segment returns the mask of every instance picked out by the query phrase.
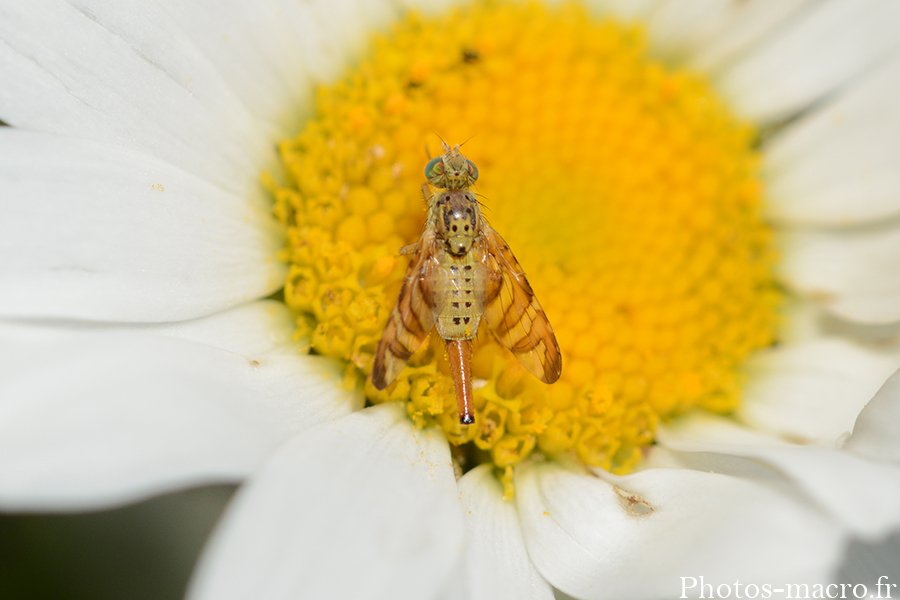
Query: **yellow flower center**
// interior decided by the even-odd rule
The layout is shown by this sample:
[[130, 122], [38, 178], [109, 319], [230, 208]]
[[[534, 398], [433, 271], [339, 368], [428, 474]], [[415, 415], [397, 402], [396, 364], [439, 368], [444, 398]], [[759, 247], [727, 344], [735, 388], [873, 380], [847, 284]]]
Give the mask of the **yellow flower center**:
[[[754, 129], [734, 119], [699, 75], [669, 68], [647, 56], [642, 30], [608, 21], [595, 22], [574, 4], [553, 10], [535, 4], [483, 3], [432, 19], [413, 14], [375, 41], [372, 53], [340, 82], [319, 89], [316, 116], [300, 135], [279, 145], [290, 183], [281, 186], [266, 178], [276, 200], [275, 214], [288, 227], [290, 274], [285, 286], [285, 302], [298, 313], [298, 336], [307, 336], [313, 351], [346, 361], [348, 385], [363, 385], [370, 402], [402, 401], [418, 426], [438, 424], [456, 446], [459, 461], [489, 462], [506, 471], [536, 450], [549, 457], [574, 452], [583, 463], [622, 473], [631, 469], [653, 437], [656, 423], [697, 407], [724, 413], [735, 408], [740, 396], [739, 366], [751, 350], [772, 344], [779, 294], [772, 275], [771, 232], [761, 218]], [[461, 150], [481, 171], [477, 187], [487, 220], [509, 242], [553, 326], [563, 353], [562, 379], [548, 387], [523, 370], [482, 324], [474, 356], [476, 424], [460, 426], [443, 342], [435, 334], [388, 389], [379, 392], [370, 384], [373, 356], [410, 260], [397, 251], [420, 237], [427, 209], [421, 193], [428, 145], [434, 157], [442, 152], [435, 132], [452, 144], [472, 138]]]

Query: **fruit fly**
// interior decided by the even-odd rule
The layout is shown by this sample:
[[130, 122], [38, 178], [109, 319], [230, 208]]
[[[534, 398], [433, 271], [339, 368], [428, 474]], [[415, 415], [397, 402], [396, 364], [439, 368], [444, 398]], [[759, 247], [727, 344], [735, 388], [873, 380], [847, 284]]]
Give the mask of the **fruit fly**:
[[432, 194], [427, 184], [422, 187], [429, 206], [425, 230], [417, 243], [402, 248], [399, 253], [412, 255], [398, 301], [391, 314], [375, 354], [372, 381], [376, 389], [383, 390], [392, 382], [435, 327], [446, 343], [456, 394], [460, 423], [474, 423], [471, 368], [472, 342], [483, 317], [496, 337], [528, 371], [545, 383], [554, 383], [561, 375], [561, 354], [552, 328], [530, 286], [522, 269], [505, 241], [482, 217], [479, 203], [470, 188], [478, 178], [478, 168], [459, 152], [459, 144], [452, 148], [443, 142], [444, 154], [428, 163], [425, 170], [427, 182], [436, 189]]

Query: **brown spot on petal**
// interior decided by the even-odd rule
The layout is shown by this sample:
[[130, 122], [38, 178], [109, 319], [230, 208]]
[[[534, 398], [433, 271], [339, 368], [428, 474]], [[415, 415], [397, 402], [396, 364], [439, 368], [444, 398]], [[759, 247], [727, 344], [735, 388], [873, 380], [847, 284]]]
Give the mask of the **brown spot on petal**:
[[619, 499], [619, 504], [630, 516], [641, 517], [652, 514], [655, 510], [651, 504], [636, 494], [629, 492], [618, 487], [614, 486], [615, 491]]

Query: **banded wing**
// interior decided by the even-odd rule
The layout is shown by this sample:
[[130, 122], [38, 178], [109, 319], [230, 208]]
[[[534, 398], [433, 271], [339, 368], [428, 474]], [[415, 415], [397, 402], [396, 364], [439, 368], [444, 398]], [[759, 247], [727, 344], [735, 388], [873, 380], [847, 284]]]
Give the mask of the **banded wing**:
[[418, 242], [413, 259], [410, 263], [398, 300], [389, 318], [376, 352], [372, 374], [372, 382], [376, 389], [383, 390], [393, 381], [406, 365], [410, 357], [427, 338], [435, 323], [434, 308], [434, 295], [432, 287], [431, 270], [437, 266], [437, 260], [434, 255], [435, 237], [433, 231], [426, 231]]
[[553, 383], [560, 377], [562, 365], [561, 353], [551, 325], [533, 292], [521, 267], [507, 244], [497, 232], [485, 223], [483, 234], [485, 238], [483, 262], [488, 272], [488, 283], [484, 301], [484, 318], [496, 336], [515, 356], [528, 371], [545, 383]]

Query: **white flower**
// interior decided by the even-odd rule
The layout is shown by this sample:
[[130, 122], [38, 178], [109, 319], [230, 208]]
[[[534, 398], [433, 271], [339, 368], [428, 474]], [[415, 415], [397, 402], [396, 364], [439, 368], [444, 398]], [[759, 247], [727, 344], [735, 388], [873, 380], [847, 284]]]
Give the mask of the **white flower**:
[[332, 78], [361, 48], [367, 31], [391, 21], [400, 7], [384, 2], [76, 2], [7, 0], [0, 7], [0, 119], [13, 127], [0, 129], [0, 352], [0, 507], [9, 510], [71, 510], [109, 506], [195, 484], [246, 480], [196, 571], [191, 597], [371, 597], [550, 598], [553, 586], [579, 598], [676, 597], [686, 576], [721, 585], [829, 582], [850, 538], [877, 540], [900, 524], [900, 380], [896, 375], [867, 403], [900, 362], [894, 339], [880, 352], [853, 339], [885, 330], [854, 325], [900, 321], [900, 227], [900, 103], [900, 5], [892, 0], [632, 2], [599, 3], [598, 10], [647, 20], [654, 50], [706, 71], [739, 113], [765, 125], [791, 119], [764, 146], [772, 218], [781, 226], [784, 280], [799, 293], [789, 343], [756, 358], [739, 421], [696, 416], [665, 427], [640, 472], [622, 478], [548, 463], [524, 464], [516, 474], [516, 501], [508, 504], [486, 466], [455, 480], [447, 445], [439, 431], [416, 431], [396, 405], [362, 409], [362, 398], [342, 391], [340, 369], [323, 358], [298, 355], [290, 337], [293, 320], [281, 303], [264, 299], [282, 286], [285, 268], [274, 258], [284, 241], [256, 179], [264, 168], [274, 168], [273, 141], [294, 131], [308, 112], [312, 83]]

